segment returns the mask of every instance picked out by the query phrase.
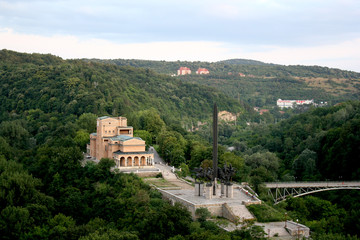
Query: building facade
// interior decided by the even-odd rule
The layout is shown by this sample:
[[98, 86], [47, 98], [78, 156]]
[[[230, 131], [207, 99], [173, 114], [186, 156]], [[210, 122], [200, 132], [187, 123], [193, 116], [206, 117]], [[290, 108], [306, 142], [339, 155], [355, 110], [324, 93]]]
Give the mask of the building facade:
[[209, 74], [209, 70], [205, 68], [198, 68], [198, 71], [197, 69], [196, 74], [201, 74], [199, 75], [204, 74]]
[[177, 71], [177, 75], [182, 75], [191, 74], [191, 70], [189, 68], [185, 67], [180, 67]]
[[314, 104], [314, 100], [286, 100], [278, 99], [277, 102], [277, 106], [281, 108], [293, 108], [294, 106], [308, 104], [306, 105], [313, 104]]
[[145, 150], [146, 145], [145, 141], [137, 137], [133, 137], [133, 129], [131, 126], [127, 126], [127, 119], [124, 117], [111, 117], [105, 116], [97, 118], [97, 133], [90, 133], [89, 155], [99, 160], [102, 158], [107, 158], [114, 159], [117, 168], [135, 168], [154, 167], [154, 154]]

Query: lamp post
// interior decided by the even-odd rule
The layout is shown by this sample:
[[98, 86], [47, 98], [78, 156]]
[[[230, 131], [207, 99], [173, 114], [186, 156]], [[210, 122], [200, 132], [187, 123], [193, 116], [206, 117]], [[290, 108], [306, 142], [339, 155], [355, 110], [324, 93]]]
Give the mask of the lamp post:
[[296, 220], [297, 224], [297, 239], [299, 239], [299, 226], [298, 219]]
[[285, 212], [284, 216], [285, 214], [285, 228], [287, 228], [287, 212]]

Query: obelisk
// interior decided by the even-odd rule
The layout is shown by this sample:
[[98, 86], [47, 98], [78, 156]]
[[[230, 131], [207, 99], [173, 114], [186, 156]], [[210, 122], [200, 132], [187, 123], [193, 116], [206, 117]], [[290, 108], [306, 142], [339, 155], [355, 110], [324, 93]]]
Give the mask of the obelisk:
[[213, 190], [213, 195], [216, 195], [216, 189], [218, 173], [218, 112], [216, 103], [214, 104], [213, 117], [213, 185], [214, 183]]

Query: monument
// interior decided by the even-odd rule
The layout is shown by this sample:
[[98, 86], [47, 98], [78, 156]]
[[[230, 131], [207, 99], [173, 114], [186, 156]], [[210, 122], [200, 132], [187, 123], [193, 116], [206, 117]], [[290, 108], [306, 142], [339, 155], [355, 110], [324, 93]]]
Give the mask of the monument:
[[[218, 167], [218, 112], [216, 103], [215, 102], [213, 112], [213, 167], [205, 168], [199, 167], [194, 169], [195, 177], [195, 196], [205, 196], [205, 198], [210, 199], [219, 195], [218, 191], [218, 187], [217, 181], [220, 180], [221, 184], [221, 192], [220, 196], [222, 197], [233, 198], [233, 185], [231, 182], [231, 178], [236, 170], [229, 164], [225, 163], [222, 169]], [[204, 189], [204, 180], [209, 182], [206, 183]], [[203, 193], [205, 188], [205, 194]]]
[[[195, 186], [185, 187], [181, 187], [181, 189], [165, 189], [157, 188], [162, 194], [164, 199], [168, 199], [173, 204], [176, 202], [183, 204], [191, 213], [194, 219], [196, 218], [196, 210], [200, 208], [207, 208], [212, 215], [226, 218], [234, 222], [254, 219], [254, 216], [246, 209], [245, 205], [254, 204], [261, 204], [261, 201], [255, 196], [251, 194], [239, 184], [233, 184], [231, 181], [235, 171], [231, 164], [226, 163], [221, 167], [219, 167], [218, 160], [218, 110], [215, 102], [213, 112], [213, 127], [212, 131], [213, 135], [213, 166], [205, 168], [200, 167], [194, 168], [193, 172], [195, 175]], [[221, 189], [219, 182], [221, 183]]]
[[213, 184], [213, 195], [216, 195], [216, 191], [218, 172], [218, 112], [216, 103], [214, 103], [213, 116]]

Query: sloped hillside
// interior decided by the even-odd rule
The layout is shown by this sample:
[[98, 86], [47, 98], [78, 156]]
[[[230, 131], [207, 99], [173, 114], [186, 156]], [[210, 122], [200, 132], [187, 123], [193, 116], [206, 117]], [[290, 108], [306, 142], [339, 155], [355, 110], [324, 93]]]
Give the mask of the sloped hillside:
[[122, 115], [134, 111], [146, 109], [153, 107], [159, 111], [163, 116], [176, 119], [197, 119], [206, 118], [210, 115], [213, 103], [217, 102], [220, 108], [233, 112], [239, 112], [244, 109], [241, 105], [224, 94], [211, 88], [189, 83], [149, 70], [127, 66], [117, 66], [113, 64], [106, 64], [76, 60], [65, 60], [51, 55], [29, 54], [24, 54], [3, 50], [0, 53], [0, 99], [1, 103], [0, 112], [14, 113], [19, 114], [30, 109], [40, 109], [46, 113], [55, 111], [60, 113], [80, 115], [86, 112], [92, 112], [98, 115]]

